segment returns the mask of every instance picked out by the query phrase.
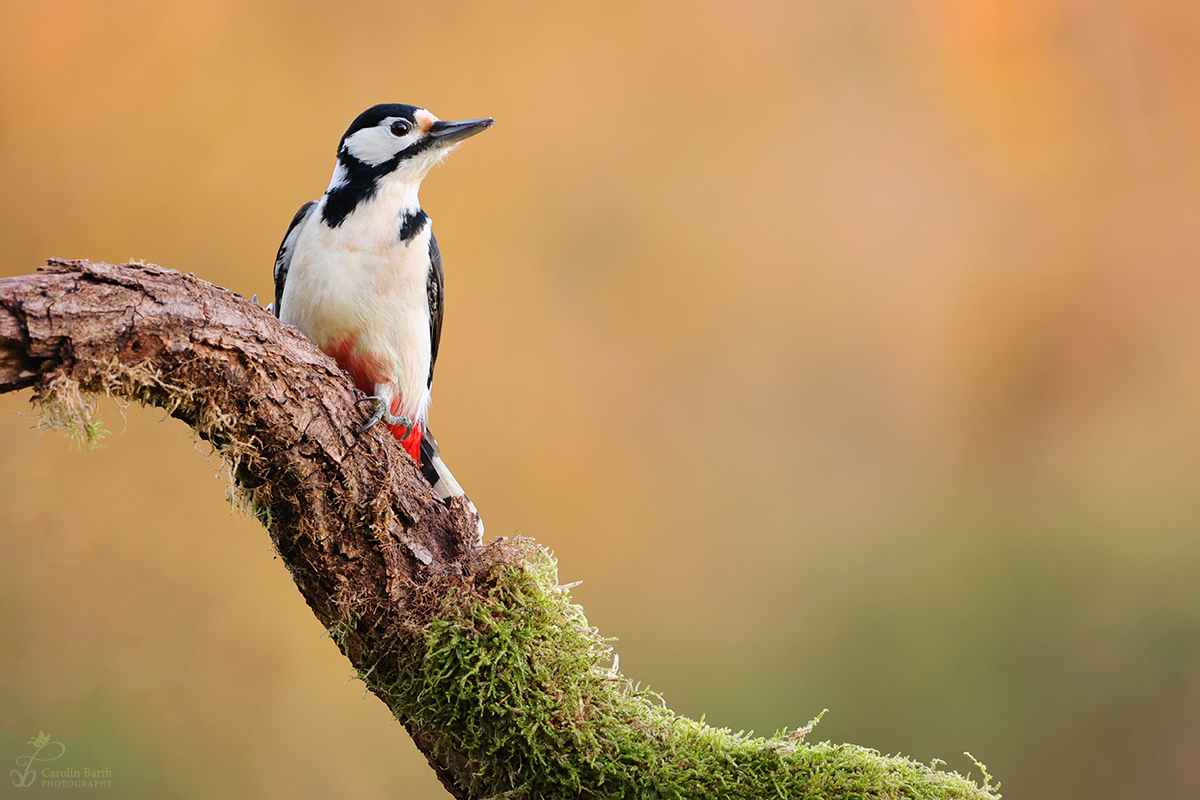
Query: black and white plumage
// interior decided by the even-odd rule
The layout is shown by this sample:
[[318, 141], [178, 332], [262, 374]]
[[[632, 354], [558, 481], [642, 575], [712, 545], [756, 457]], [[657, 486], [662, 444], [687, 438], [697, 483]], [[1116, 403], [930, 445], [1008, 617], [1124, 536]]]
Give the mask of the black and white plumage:
[[340, 141], [333, 177], [322, 199], [304, 204], [294, 217], [280, 247], [275, 266], [275, 315], [300, 329], [354, 378], [356, 385], [373, 400], [376, 409], [367, 426], [381, 419], [421, 467], [423, 473], [444, 500], [465, 495], [445, 465], [427, 423], [434, 367], [438, 352], [443, 318], [444, 280], [441, 257], [428, 214], [419, 206], [418, 191], [423, 177], [463, 140], [493, 125], [492, 118], [445, 123], [423, 108], [389, 103], [370, 108], [354, 120]]

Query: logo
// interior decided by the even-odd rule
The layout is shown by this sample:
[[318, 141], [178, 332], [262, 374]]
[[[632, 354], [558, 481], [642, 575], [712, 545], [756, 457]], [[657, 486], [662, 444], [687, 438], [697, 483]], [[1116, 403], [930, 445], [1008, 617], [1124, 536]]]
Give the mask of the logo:
[[50, 736], [42, 730], [26, 744], [35, 748], [32, 754], [19, 756], [14, 760], [20, 769], [9, 770], [16, 787], [28, 787], [36, 783], [43, 787], [68, 787], [95, 788], [112, 787], [112, 771], [108, 768], [96, 769], [85, 767], [81, 769], [69, 766], [49, 766], [48, 762], [58, 761], [66, 754], [66, 748], [63, 743], [50, 740]]

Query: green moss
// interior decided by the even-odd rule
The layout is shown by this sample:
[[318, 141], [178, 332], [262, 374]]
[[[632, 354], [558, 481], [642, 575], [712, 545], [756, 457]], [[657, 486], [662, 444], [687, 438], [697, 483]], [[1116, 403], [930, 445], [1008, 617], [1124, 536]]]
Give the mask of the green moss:
[[98, 415], [98, 405], [95, 397], [83, 393], [75, 380], [60, 376], [55, 378], [35, 394], [32, 401], [41, 408], [36, 418], [36, 427], [40, 430], [53, 430], [65, 436], [73, 443], [90, 451], [101, 449], [100, 440], [109, 433]]
[[574, 797], [651, 798], [997, 798], [999, 794], [952, 773], [857, 746], [803, 743], [804, 729], [770, 738], [752, 737], [712, 728], [671, 712], [655, 694], [637, 688], [610, 667], [611, 649], [557, 584], [556, 565], [549, 553], [528, 543], [509, 543], [509, 553], [440, 588], [443, 600], [429, 621], [415, 629], [416, 645], [386, 686], [372, 681], [380, 673], [359, 664], [361, 676], [415, 735], [431, 742], [438, 758], [474, 796], [536, 799]]

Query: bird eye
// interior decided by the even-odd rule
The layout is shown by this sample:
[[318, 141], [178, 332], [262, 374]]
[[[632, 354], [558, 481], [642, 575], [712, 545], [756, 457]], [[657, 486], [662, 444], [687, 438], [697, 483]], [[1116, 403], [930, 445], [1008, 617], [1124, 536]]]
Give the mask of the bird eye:
[[411, 124], [404, 120], [396, 120], [391, 124], [390, 129], [392, 134], [398, 137], [402, 137], [408, 134], [411, 130]]

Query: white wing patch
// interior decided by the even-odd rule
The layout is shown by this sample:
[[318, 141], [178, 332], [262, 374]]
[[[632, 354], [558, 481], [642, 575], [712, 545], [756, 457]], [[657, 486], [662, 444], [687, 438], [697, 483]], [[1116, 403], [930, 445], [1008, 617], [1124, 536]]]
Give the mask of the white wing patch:
[[290, 225], [278, 252], [274, 270], [275, 294], [275, 301], [267, 307], [278, 317], [280, 313], [282, 295], [285, 287], [296, 244], [306, 221], [312, 216], [313, 211], [317, 206], [317, 201], [310, 201], [302, 206], [295, 215]]

